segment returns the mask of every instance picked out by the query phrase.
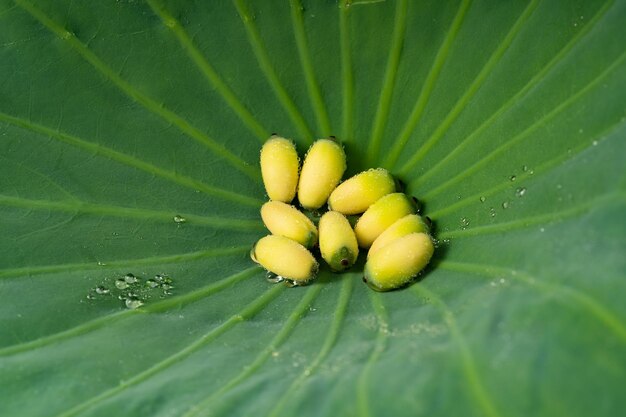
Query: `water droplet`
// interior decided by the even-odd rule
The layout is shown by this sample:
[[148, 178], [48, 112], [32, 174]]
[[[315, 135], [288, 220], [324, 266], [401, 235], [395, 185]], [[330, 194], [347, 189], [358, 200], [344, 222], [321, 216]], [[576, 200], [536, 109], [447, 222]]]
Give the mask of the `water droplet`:
[[594, 140], [592, 143], [593, 146], [597, 146], [598, 144], [598, 140]]
[[126, 308], [131, 309], [136, 309], [140, 307], [144, 304], [143, 301], [142, 301], [135, 297], [130, 297], [126, 298], [125, 303]]
[[106, 263], [99, 261], [97, 263], [98, 266], [106, 266]]
[[530, 175], [533, 175], [534, 173], [534, 169], [530, 169], [529, 172]]
[[518, 197], [523, 197], [525, 194], [527, 190], [525, 187], [519, 187], [521, 188], [517, 188], [515, 194]]
[[461, 220], [461, 225], [464, 230], [468, 227], [470, 223], [468, 218], [464, 217]]
[[515, 181], [516, 179], [516, 175], [511, 175], [510, 177], [510, 181]]
[[152, 279], [148, 279], [146, 282], [146, 286], [150, 288], [155, 288], [159, 286], [159, 284], [156, 280]]
[[557, 184], [556, 187], [558, 189], [562, 189], [562, 185], [561, 184]]
[[496, 212], [495, 208], [491, 207], [490, 210], [490, 215], [491, 217], [495, 217], [496, 216]]
[[502, 203], [502, 208], [505, 209], [509, 208], [509, 203], [510, 202], [506, 201]]
[[163, 283], [162, 285], [161, 283], [161, 288], [164, 290], [169, 290], [173, 288], [173, 286], [167, 283]]
[[277, 357], [281, 354], [277, 351], [273, 351], [272, 353], [272, 357]]
[[124, 278], [124, 281], [129, 284], [133, 284], [138, 282], [141, 280], [133, 274], [131, 273], [127, 273]]
[[480, 197], [480, 202], [484, 203], [486, 200], [487, 199], [483, 196]]
[[168, 296], [174, 294], [171, 291], [165, 290], [163, 291], [163, 295]]
[[281, 276], [273, 273], [267, 270], [266, 277], [267, 282], [274, 283], [279, 283], [284, 281], [284, 278]]
[[116, 280], [115, 283], [116, 288], [121, 289], [125, 289], [129, 287], [128, 283], [122, 278], [120, 278]]
[[180, 215], [175, 215], [173, 218], [174, 222], [178, 224], [181, 224], [186, 222], [186, 218]]
[[525, 165], [522, 167], [523, 172], [527, 172], [528, 171], [528, 167], [529, 166]]
[[545, 232], [545, 228], [541, 227], [540, 230], [540, 232], [543, 232], [541, 233]]
[[284, 282], [287, 287], [292, 288], [300, 285], [298, 282], [290, 279], [284, 279]]
[[255, 246], [257, 245], [255, 245], [251, 248], [250, 253], [250, 257], [253, 262], [258, 263], [259, 263], [257, 259], [256, 260], [255, 251]]
[[103, 286], [97, 286], [94, 291], [98, 294], [103, 295], [109, 294], [110, 292], [111, 291], [107, 288]]
[[95, 297], [92, 293], [88, 293], [90, 294], [87, 294], [86, 298], [89, 300], [91, 300], [95, 299]]

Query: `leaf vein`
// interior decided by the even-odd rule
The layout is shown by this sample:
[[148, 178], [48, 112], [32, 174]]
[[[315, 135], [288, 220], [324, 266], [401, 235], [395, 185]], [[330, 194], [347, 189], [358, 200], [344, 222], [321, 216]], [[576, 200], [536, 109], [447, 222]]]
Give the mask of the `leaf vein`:
[[190, 137], [206, 147], [216, 155], [224, 159], [232, 166], [243, 173], [256, 182], [260, 182], [259, 171], [228, 150], [221, 144], [210, 137], [179, 115], [168, 109], [162, 104], [155, 101], [138, 90], [107, 65], [92, 51], [73, 34], [49, 17], [40, 9], [25, 0], [14, 0], [16, 4], [65, 42], [107, 79], [111, 82], [130, 98], [150, 111], [177, 128]]
[[272, 65], [267, 51], [263, 44], [260, 34], [253, 22], [253, 17], [252, 17], [245, 0], [233, 0], [247, 33], [249, 43], [256, 57], [260, 68], [279, 101], [300, 133], [309, 143], [313, 141], [313, 135], [304, 118], [282, 84], [277, 74]]

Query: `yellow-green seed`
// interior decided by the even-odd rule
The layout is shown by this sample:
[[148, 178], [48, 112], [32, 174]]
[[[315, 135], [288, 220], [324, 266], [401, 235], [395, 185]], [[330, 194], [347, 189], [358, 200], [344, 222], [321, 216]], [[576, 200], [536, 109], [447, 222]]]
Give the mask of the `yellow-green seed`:
[[277, 136], [273, 136], [266, 141], [261, 150], [260, 161], [262, 177], [268, 197], [272, 200], [290, 203], [295, 196], [298, 180], [299, 160], [294, 143], [290, 140]]
[[341, 179], [346, 169], [346, 157], [343, 148], [335, 142], [329, 139], [319, 139], [309, 149], [305, 157], [301, 170], [298, 187], [298, 199], [302, 207], [309, 210], [320, 209], [327, 201], [329, 196]]
[[374, 253], [368, 258], [364, 270], [364, 279], [370, 287], [378, 291], [387, 291], [401, 287], [411, 281], [429, 262], [434, 252], [433, 240], [425, 233], [411, 233], [395, 240]]
[[411, 199], [402, 193], [392, 193], [381, 198], [369, 207], [357, 222], [354, 229], [359, 245], [364, 248], [369, 248], [379, 235], [385, 231], [390, 226], [398, 220], [407, 215], [415, 213], [415, 207]]
[[396, 221], [377, 237], [371, 246], [368, 252], [368, 258], [374, 253], [391, 242], [400, 237], [413, 233], [429, 233], [429, 228], [422, 218], [422, 217], [416, 214], [410, 214], [403, 217]]
[[358, 257], [359, 250], [355, 234], [349, 222], [343, 214], [333, 211], [329, 211], [322, 216], [319, 222], [319, 239], [320, 251], [323, 258], [329, 265], [332, 270], [336, 272], [344, 271], [352, 266]]
[[389, 172], [382, 168], [378, 168], [362, 172], [348, 179], [339, 185], [331, 194], [328, 201], [330, 210], [338, 211], [345, 215], [363, 213], [374, 203], [382, 197], [395, 191], [395, 183], [393, 178]]
[[271, 201], [264, 204], [261, 208], [261, 216], [265, 225], [272, 234], [286, 237], [295, 241], [306, 247], [312, 247], [317, 243], [318, 237], [317, 229], [311, 220], [305, 215], [293, 206], [279, 201]]
[[267, 270], [284, 278], [295, 281], [299, 285], [307, 283], [315, 278], [319, 267], [318, 263], [310, 252], [302, 245], [286, 237], [273, 235], [269, 235], [262, 238], [256, 243], [251, 252], [251, 258]]

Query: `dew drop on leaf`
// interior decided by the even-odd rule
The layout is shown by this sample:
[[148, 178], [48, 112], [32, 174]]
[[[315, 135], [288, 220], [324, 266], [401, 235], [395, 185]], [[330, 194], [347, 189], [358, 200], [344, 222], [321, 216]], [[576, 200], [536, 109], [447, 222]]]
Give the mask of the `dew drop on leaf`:
[[285, 279], [281, 276], [273, 273], [267, 270], [266, 277], [267, 282], [274, 283], [279, 283], [284, 281]]
[[124, 281], [129, 284], [133, 284], [139, 282], [140, 279], [133, 274], [131, 273], [127, 273], [124, 278]]
[[120, 278], [116, 280], [115, 283], [116, 288], [121, 289], [125, 289], [129, 287], [128, 283], [124, 278]]
[[144, 304], [141, 300], [135, 297], [130, 297], [126, 298], [125, 303], [126, 308], [131, 309], [136, 309], [140, 307]]
[[111, 293], [109, 292], [111, 291], [107, 288], [101, 285], [102, 286], [97, 286], [94, 290], [97, 294], [104, 295]]

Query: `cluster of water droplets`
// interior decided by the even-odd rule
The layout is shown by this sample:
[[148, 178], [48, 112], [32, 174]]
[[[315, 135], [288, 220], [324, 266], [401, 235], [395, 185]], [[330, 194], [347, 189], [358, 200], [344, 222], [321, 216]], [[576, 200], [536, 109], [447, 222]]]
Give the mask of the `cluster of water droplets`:
[[109, 299], [117, 299], [121, 301], [123, 306], [128, 309], [136, 309], [144, 305], [149, 300], [155, 298], [165, 298], [173, 294], [172, 291], [174, 287], [172, 278], [163, 274], [157, 274], [152, 278], [144, 279], [131, 273], [128, 273], [123, 276], [118, 276], [113, 278], [109, 277], [105, 278], [101, 283], [90, 290], [86, 297], [88, 300]]
[[267, 282], [277, 284], [275, 283], [279, 283], [283, 282], [287, 287], [295, 287], [301, 285], [303, 285], [298, 283], [298, 282], [291, 279], [286, 278], [282, 276], [269, 271], [266, 271], [266, 278]]
[[[524, 186], [520, 186], [515, 189], [514, 194], [515, 198], [520, 198], [524, 197], [527, 193], [527, 188]], [[502, 210], [507, 210], [512, 206], [512, 202], [510, 199], [506, 199], [503, 201], [498, 203]], [[527, 165], [522, 165], [522, 171], [524, 172], [524, 176], [534, 174], [534, 170], [528, 167]], [[490, 217], [494, 218], [497, 214], [497, 210], [495, 206], [490, 206], [488, 212]], [[461, 220], [461, 227], [464, 229], [469, 226], [469, 220], [464, 216]], [[508, 178], [510, 182], [515, 182], [518, 180], [518, 176], [515, 174], [511, 174]], [[479, 201], [484, 204], [487, 200], [487, 196], [480, 196]]]

